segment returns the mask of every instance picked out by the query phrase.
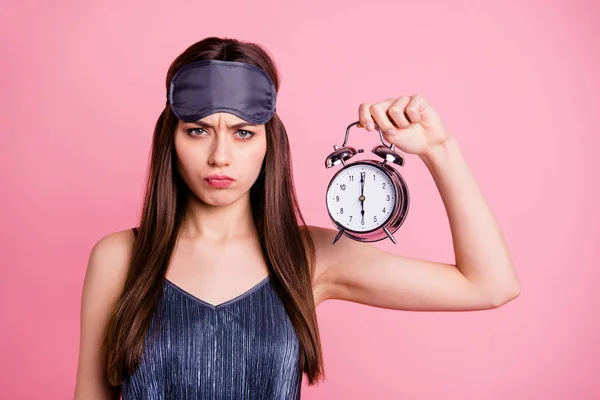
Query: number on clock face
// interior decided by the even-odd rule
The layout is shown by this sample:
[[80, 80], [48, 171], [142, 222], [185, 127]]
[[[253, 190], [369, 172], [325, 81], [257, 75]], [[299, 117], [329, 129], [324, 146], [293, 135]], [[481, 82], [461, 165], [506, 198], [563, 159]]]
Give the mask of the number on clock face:
[[[393, 210], [395, 203], [395, 198], [393, 184], [386, 174], [377, 167], [366, 164], [358, 164], [347, 167], [334, 178], [327, 192], [327, 206], [332, 217], [346, 228], [356, 231], [369, 231], [380, 227], [389, 217]], [[362, 193], [365, 201], [361, 201], [361, 186], [364, 186]]]

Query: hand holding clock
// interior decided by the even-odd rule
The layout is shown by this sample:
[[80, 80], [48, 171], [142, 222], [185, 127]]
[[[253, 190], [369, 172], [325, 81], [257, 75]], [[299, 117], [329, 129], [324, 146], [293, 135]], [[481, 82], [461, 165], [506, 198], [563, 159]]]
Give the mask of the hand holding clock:
[[[333, 244], [343, 235], [355, 240], [371, 242], [387, 238], [396, 243], [393, 233], [402, 225], [406, 218], [409, 206], [409, 194], [407, 185], [398, 168], [404, 166], [404, 158], [396, 149], [409, 153], [424, 156], [432, 155], [437, 146], [444, 144], [450, 137], [437, 114], [419, 94], [389, 99], [373, 105], [366, 103], [361, 104], [359, 111], [359, 121], [347, 125], [345, 139], [341, 147], [334, 145], [334, 152], [328, 155], [325, 161], [326, 169], [339, 165], [343, 166], [331, 179], [327, 189], [326, 202], [329, 215], [339, 231], [334, 239]], [[375, 130], [375, 123], [381, 131], [381, 143], [385, 140], [390, 144], [382, 143], [374, 147], [372, 151], [378, 158], [348, 162], [352, 157], [361, 152], [347, 145], [351, 126], [366, 127], [370, 130]], [[365, 211], [365, 186], [369, 179], [369, 200]], [[358, 176], [360, 176], [360, 197], [356, 197]]]
[[384, 138], [388, 143], [393, 144], [399, 149], [407, 153], [423, 156], [430, 154], [436, 147], [446, 142], [450, 137], [440, 117], [428, 102], [419, 93], [409, 96], [402, 96], [398, 98], [391, 98], [374, 104], [362, 103], [359, 108], [359, 127], [364, 127], [370, 131], [375, 130], [375, 123], [381, 130]]

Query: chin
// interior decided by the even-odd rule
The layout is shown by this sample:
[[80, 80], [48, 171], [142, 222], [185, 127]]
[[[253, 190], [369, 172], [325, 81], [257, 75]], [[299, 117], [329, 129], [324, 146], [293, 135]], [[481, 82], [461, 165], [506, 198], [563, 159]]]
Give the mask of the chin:
[[220, 198], [222, 199], [210, 199], [206, 201], [203, 201], [204, 204], [215, 207], [220, 207], [227, 206], [231, 204], [235, 203], [235, 200]]
[[207, 205], [212, 206], [218, 207], [225, 206], [232, 204], [238, 201], [242, 196], [236, 191], [219, 190], [212, 193], [203, 190], [203, 191], [199, 193], [201, 195], [196, 195], [198, 201]]

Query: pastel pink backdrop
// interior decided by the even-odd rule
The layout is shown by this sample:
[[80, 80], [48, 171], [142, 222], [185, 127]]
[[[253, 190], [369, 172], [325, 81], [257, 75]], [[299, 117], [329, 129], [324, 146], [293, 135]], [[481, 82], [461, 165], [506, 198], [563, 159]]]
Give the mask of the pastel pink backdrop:
[[[502, 227], [522, 282], [522, 296], [505, 306], [491, 311], [456, 313], [418, 313], [387, 310], [334, 300], [322, 304], [318, 309], [328, 379], [320, 387], [303, 387], [304, 399], [599, 399], [600, 362], [598, 297], [600, 220], [597, 163], [600, 53], [597, 3], [500, 1], [489, 2], [397, 1], [244, 2], [52, 1], [3, 1], [0, 20], [2, 40], [0, 175], [3, 195], [0, 219], [1, 284], [0, 397], [7, 399], [71, 399], [74, 388], [78, 354], [80, 298], [87, 258], [94, 243], [105, 234], [134, 226], [140, 214], [141, 197], [153, 126], [165, 103], [165, 75], [170, 62], [186, 47], [207, 36], [227, 36], [260, 43], [272, 53], [282, 75], [278, 109], [291, 138], [296, 186], [307, 223], [331, 227], [324, 203], [324, 191], [334, 171], [324, 169], [324, 159], [334, 144], [341, 144], [345, 127], [357, 119], [358, 104], [419, 92], [428, 99], [457, 139], [470, 167]], [[408, 156], [403, 172], [411, 191], [411, 207], [407, 221], [396, 235], [399, 244], [377, 243], [386, 250], [438, 261], [455, 262], [451, 237], [444, 208], [432, 178], [418, 156]], [[378, 137], [355, 130], [350, 143], [370, 150]]]

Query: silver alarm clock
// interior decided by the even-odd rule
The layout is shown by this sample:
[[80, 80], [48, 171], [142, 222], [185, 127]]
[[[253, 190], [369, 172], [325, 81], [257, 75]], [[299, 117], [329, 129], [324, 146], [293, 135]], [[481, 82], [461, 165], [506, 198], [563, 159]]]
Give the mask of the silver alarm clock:
[[361, 160], [347, 164], [346, 161], [358, 153], [363, 153], [363, 149], [356, 150], [346, 145], [348, 140], [350, 128], [360, 123], [358, 120], [347, 127], [344, 141], [341, 147], [333, 146], [335, 151], [326, 158], [325, 164], [326, 168], [330, 168], [341, 163], [343, 167], [332, 177], [326, 192], [326, 204], [329, 215], [334, 224], [339, 231], [333, 242], [335, 244], [342, 234], [352, 239], [365, 242], [372, 242], [379, 241], [387, 237], [396, 245], [396, 241], [393, 235], [405, 221], [409, 206], [409, 192], [405, 181], [397, 169], [391, 167], [388, 162], [401, 166], [405, 163], [401, 154], [396, 152], [394, 143], [388, 146], [384, 141], [381, 130], [377, 127], [382, 144], [373, 148], [372, 152], [383, 160]]

